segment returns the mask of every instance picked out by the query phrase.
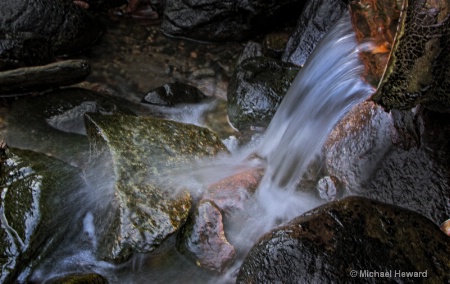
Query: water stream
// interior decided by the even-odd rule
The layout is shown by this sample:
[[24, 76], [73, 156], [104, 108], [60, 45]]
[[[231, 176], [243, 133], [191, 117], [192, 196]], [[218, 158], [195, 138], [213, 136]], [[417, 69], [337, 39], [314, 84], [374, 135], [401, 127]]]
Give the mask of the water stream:
[[[97, 260], [92, 252], [96, 243], [95, 236], [96, 226], [93, 221], [92, 213], [87, 209], [82, 222], [83, 229], [79, 236], [69, 240], [70, 244], [54, 254], [42, 267], [34, 272], [33, 278], [39, 281], [74, 271], [93, 271], [108, 277], [109, 283], [204, 283], [233, 282], [241, 262], [246, 253], [258, 238], [278, 224], [296, 216], [323, 203], [315, 194], [298, 190], [297, 185], [308, 166], [320, 153], [323, 145], [333, 127], [351, 107], [365, 99], [373, 92], [372, 88], [361, 79], [363, 67], [358, 56], [359, 48], [350, 22], [350, 18], [347, 14], [327, 35], [317, 47], [297, 76], [260, 143], [255, 143], [243, 149], [232, 149], [232, 156], [199, 165], [197, 169], [181, 169], [175, 179], [186, 182], [184, 175], [195, 176], [197, 182], [205, 187], [209, 184], [243, 169], [258, 166], [244, 158], [251, 153], [256, 153], [267, 161], [266, 172], [254, 198], [253, 206], [225, 223], [227, 238], [237, 249], [237, 259], [233, 267], [220, 276], [208, 273], [177, 253], [174, 247], [175, 237], [170, 238], [159, 248], [149, 256], [136, 254], [130, 262], [119, 266]], [[183, 117], [182, 121], [191, 121], [187, 118]]]

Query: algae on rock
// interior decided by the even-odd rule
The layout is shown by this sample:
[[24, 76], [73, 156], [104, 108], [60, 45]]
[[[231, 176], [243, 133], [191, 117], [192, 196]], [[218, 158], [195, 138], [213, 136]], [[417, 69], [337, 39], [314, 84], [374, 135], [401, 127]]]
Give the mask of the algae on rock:
[[[85, 121], [91, 148], [92, 168], [96, 171], [109, 171], [106, 175], [111, 181], [110, 193], [112, 198], [109, 213], [110, 220], [101, 231], [98, 253], [101, 258], [118, 262], [126, 261], [133, 252], [149, 252], [153, 250], [171, 234], [178, 230], [187, 218], [191, 205], [191, 195], [185, 190], [179, 190], [167, 180], [170, 171], [182, 165], [189, 165], [195, 160], [214, 155], [227, 150], [217, 136], [206, 128], [177, 122], [147, 117], [138, 117], [122, 115], [113, 115], [105, 116], [97, 114], [85, 114]], [[104, 169], [105, 162], [111, 165]]]

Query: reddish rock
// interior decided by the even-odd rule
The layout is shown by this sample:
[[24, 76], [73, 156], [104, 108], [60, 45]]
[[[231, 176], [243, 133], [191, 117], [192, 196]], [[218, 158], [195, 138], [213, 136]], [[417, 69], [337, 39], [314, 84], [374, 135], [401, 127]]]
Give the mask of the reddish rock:
[[263, 171], [260, 169], [251, 169], [236, 174], [220, 181], [208, 187], [207, 191], [202, 198], [204, 200], [208, 200], [214, 203], [222, 212], [227, 214], [237, 210], [244, 210], [246, 202], [249, 198], [256, 190], [263, 175]]
[[235, 257], [235, 249], [227, 240], [225, 236], [222, 219], [222, 215], [217, 207], [212, 203], [208, 201], [203, 201], [198, 206], [194, 214], [183, 228], [178, 236], [177, 243], [177, 249], [182, 253], [187, 255], [194, 260], [197, 266], [216, 272], [222, 272], [228, 265], [232, 263]]

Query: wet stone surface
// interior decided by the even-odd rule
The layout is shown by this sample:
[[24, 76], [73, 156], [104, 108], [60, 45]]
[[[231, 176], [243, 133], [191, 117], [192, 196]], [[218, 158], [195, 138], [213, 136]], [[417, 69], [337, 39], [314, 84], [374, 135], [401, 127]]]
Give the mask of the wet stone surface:
[[[346, 282], [353, 283], [355, 278], [351, 271], [375, 271], [393, 273], [386, 276], [385, 280], [395, 282], [424, 281], [432, 283], [445, 283], [449, 281], [448, 269], [450, 250], [448, 237], [434, 224], [428, 219], [417, 213], [391, 205], [359, 197], [349, 197], [312, 210], [286, 224], [264, 235], [248, 254], [239, 272], [237, 283], [255, 283], [268, 282], [273, 283]], [[420, 277], [403, 277], [396, 275], [395, 271], [423, 272]], [[358, 274], [358, 278], [362, 277], [366, 283], [379, 283], [380, 277], [365, 277]]]

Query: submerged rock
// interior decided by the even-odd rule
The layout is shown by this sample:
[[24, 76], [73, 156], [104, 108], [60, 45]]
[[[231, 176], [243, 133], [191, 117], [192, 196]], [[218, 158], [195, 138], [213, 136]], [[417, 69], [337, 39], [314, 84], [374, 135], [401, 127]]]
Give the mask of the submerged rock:
[[[112, 182], [105, 188], [98, 187], [98, 190], [104, 190], [104, 194], [111, 198], [111, 207], [107, 210], [110, 219], [103, 224], [102, 234], [98, 236], [99, 244], [98, 255], [103, 259], [121, 261], [128, 259], [132, 252], [149, 252], [153, 250], [171, 234], [178, 230], [185, 221], [191, 206], [191, 198], [188, 192], [178, 189], [179, 185], [169, 183], [171, 171], [181, 166], [185, 166], [199, 159], [216, 155], [226, 149], [215, 134], [204, 128], [182, 123], [147, 117], [138, 117], [119, 115], [106, 116], [95, 114], [90, 114], [85, 116], [86, 125], [90, 142], [93, 148], [91, 155], [94, 163], [93, 168], [100, 168], [106, 171], [106, 178]], [[105, 169], [105, 163], [111, 165]], [[106, 160], [101, 158], [106, 155]]]
[[83, 209], [77, 208], [72, 212], [68, 204], [78, 204], [78, 200], [74, 199], [76, 190], [84, 186], [79, 170], [53, 158], [40, 153], [12, 148], [2, 149], [0, 182], [2, 190], [0, 208], [2, 215], [0, 219], [0, 283], [16, 283], [19, 275], [26, 277], [29, 269], [35, 266], [58, 246], [63, 237], [67, 237], [69, 230], [78, 230], [75, 224], [77, 214]]
[[0, 10], [0, 29], [10, 32], [29, 32], [41, 35], [49, 39], [55, 53], [60, 55], [62, 54], [77, 53], [91, 47], [94, 42], [102, 35], [103, 29], [99, 23], [84, 10], [73, 4], [72, 1], [60, 0], [3, 0]]
[[259, 33], [266, 29], [296, 16], [301, 9], [303, 5], [302, 1], [288, 0], [273, 1], [261, 0], [239, 1], [235, 0], [226, 2], [217, 0], [187, 1], [167, 0], [161, 29], [163, 33], [173, 36], [184, 37], [197, 40], [206, 41], [237, 41], [242, 40]]
[[448, 193], [450, 188], [450, 170], [448, 162], [450, 158], [450, 153], [448, 145], [450, 129], [450, 117], [446, 114], [440, 114], [429, 111], [421, 111], [419, 107], [414, 111], [392, 111], [388, 113], [381, 107], [371, 102], [365, 102], [353, 108], [336, 126], [330, 135], [324, 149], [327, 172], [341, 181], [345, 190], [344, 195], [359, 195], [398, 205], [425, 215], [437, 224], [444, 222], [450, 215], [450, 197]]
[[[316, 208], [263, 236], [247, 255], [239, 272], [237, 283], [312, 283], [353, 282], [357, 279], [369, 283], [379, 283], [380, 279], [363, 273], [372, 272], [386, 273], [384, 280], [398, 282], [412, 282], [424, 280], [435, 283], [445, 283], [449, 281], [448, 266], [450, 262], [450, 249], [448, 237], [440, 231], [438, 227], [428, 219], [412, 211], [360, 197], [351, 197]], [[400, 272], [417, 272], [412, 276], [401, 276]]]
[[168, 83], [151, 91], [146, 95], [142, 101], [143, 103], [147, 103], [155, 105], [169, 106], [173, 106], [178, 104], [189, 103], [197, 103], [206, 98], [206, 95], [198, 89], [196, 87], [182, 83], [174, 82], [176, 83]]
[[263, 57], [257, 57], [245, 60], [236, 68], [235, 73], [230, 82], [227, 95], [228, 99], [228, 116], [230, 121], [233, 126], [240, 130], [244, 130], [253, 127], [258, 127], [265, 128], [270, 122], [282, 99], [286, 93], [299, 70], [298, 66], [276, 60]]
[[344, 14], [348, 9], [348, 0], [341, 0], [321, 1], [309, 0], [306, 4], [299, 18], [295, 32], [293, 33], [288, 42], [282, 56], [282, 61], [289, 62], [301, 66], [303, 66], [307, 59], [314, 49], [317, 44], [326, 33]]
[[6, 141], [9, 146], [28, 149], [49, 154], [67, 162], [80, 165], [88, 161], [89, 145], [84, 124], [84, 113], [88, 112], [95, 113], [110, 114], [114, 113], [133, 114], [133, 111], [126, 107], [128, 104], [118, 98], [109, 97], [89, 90], [78, 88], [66, 88], [68, 89], [57, 90], [46, 94], [18, 99], [13, 103], [7, 120], [8, 126], [8, 130], [6, 134]]
[[53, 284], [108, 284], [109, 282], [102, 276], [101, 275], [92, 273], [93, 274], [78, 274], [70, 275], [46, 281], [46, 283]]

